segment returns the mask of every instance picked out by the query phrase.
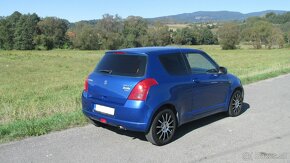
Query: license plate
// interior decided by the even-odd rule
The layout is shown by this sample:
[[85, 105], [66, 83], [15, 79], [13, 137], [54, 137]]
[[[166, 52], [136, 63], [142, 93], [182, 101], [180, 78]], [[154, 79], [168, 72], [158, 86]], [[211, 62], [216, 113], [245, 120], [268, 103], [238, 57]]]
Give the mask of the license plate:
[[95, 104], [94, 109], [95, 111], [107, 114], [112, 115], [114, 115], [115, 109], [113, 108], [108, 107], [100, 105]]

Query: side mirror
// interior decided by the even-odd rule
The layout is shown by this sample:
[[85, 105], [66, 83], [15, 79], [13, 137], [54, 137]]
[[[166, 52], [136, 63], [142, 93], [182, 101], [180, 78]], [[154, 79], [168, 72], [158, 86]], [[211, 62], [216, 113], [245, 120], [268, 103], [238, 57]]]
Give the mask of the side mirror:
[[219, 73], [223, 74], [227, 74], [227, 69], [224, 67], [219, 67]]

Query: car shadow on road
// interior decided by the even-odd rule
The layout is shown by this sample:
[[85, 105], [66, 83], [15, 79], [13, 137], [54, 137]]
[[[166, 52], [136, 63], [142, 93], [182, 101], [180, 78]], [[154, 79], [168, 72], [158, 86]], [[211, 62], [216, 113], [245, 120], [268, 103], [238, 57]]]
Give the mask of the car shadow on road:
[[145, 133], [132, 131], [116, 128], [118, 127], [116, 127], [108, 125], [104, 125], [104, 123], [101, 127], [105, 128], [109, 130], [118, 134], [127, 136], [132, 138], [133, 139], [138, 139], [142, 141], [147, 141], [144, 134]]
[[[208, 125], [224, 118], [229, 117], [224, 113], [218, 113], [204, 118], [187, 123], [179, 127], [176, 133], [175, 137], [173, 141], [175, 141], [190, 132], [204, 126]], [[132, 138], [133, 139], [138, 139], [142, 141], [147, 141], [144, 135], [144, 133], [140, 132], [129, 131], [127, 130], [122, 130], [112, 126], [104, 125], [102, 127], [117, 133], [121, 135], [124, 135]], [[250, 107], [250, 105], [249, 104], [244, 102], [243, 105], [241, 114], [245, 113]]]
[[[179, 127], [176, 133], [174, 141], [180, 138], [188, 133], [201, 127], [206, 126], [210, 124], [225, 118], [228, 117], [226, 113], [218, 113], [213, 115], [199, 119], [185, 124]], [[242, 108], [241, 114], [245, 113], [250, 107], [250, 105], [249, 104], [244, 102]]]

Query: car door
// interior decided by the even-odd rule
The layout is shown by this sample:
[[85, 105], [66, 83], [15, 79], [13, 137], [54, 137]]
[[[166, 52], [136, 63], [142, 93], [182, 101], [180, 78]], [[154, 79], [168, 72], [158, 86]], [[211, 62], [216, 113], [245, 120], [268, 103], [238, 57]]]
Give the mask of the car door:
[[229, 82], [226, 74], [219, 73], [219, 67], [207, 54], [199, 53], [189, 53], [185, 54], [185, 59], [187, 60], [188, 66], [191, 71], [192, 87], [193, 91], [192, 92], [192, 98], [193, 102], [192, 113], [194, 114], [198, 114], [214, 110], [220, 108], [225, 107], [226, 98], [229, 87]]
[[167, 77], [162, 77], [161, 81], [162, 80], [166, 80], [166, 85], [171, 88], [170, 91], [170, 97], [171, 97], [170, 101], [173, 102], [176, 107], [179, 108], [181, 120], [182, 121], [187, 118], [191, 118], [190, 114], [192, 106], [192, 89], [191, 74], [189, 74], [187, 65], [185, 62], [183, 55], [180, 53], [175, 53], [171, 54], [159, 55], [159, 59], [165, 70], [167, 71], [168, 75]]

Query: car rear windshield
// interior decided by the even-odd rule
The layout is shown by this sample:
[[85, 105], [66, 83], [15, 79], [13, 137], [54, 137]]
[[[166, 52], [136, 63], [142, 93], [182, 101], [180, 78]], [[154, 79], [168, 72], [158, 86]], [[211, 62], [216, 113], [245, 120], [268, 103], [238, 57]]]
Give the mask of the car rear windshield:
[[103, 73], [114, 75], [127, 76], [137, 77], [144, 76], [145, 70], [146, 69], [147, 57], [145, 56], [134, 55], [118, 54], [113, 54], [107, 53], [100, 62], [94, 72]]

